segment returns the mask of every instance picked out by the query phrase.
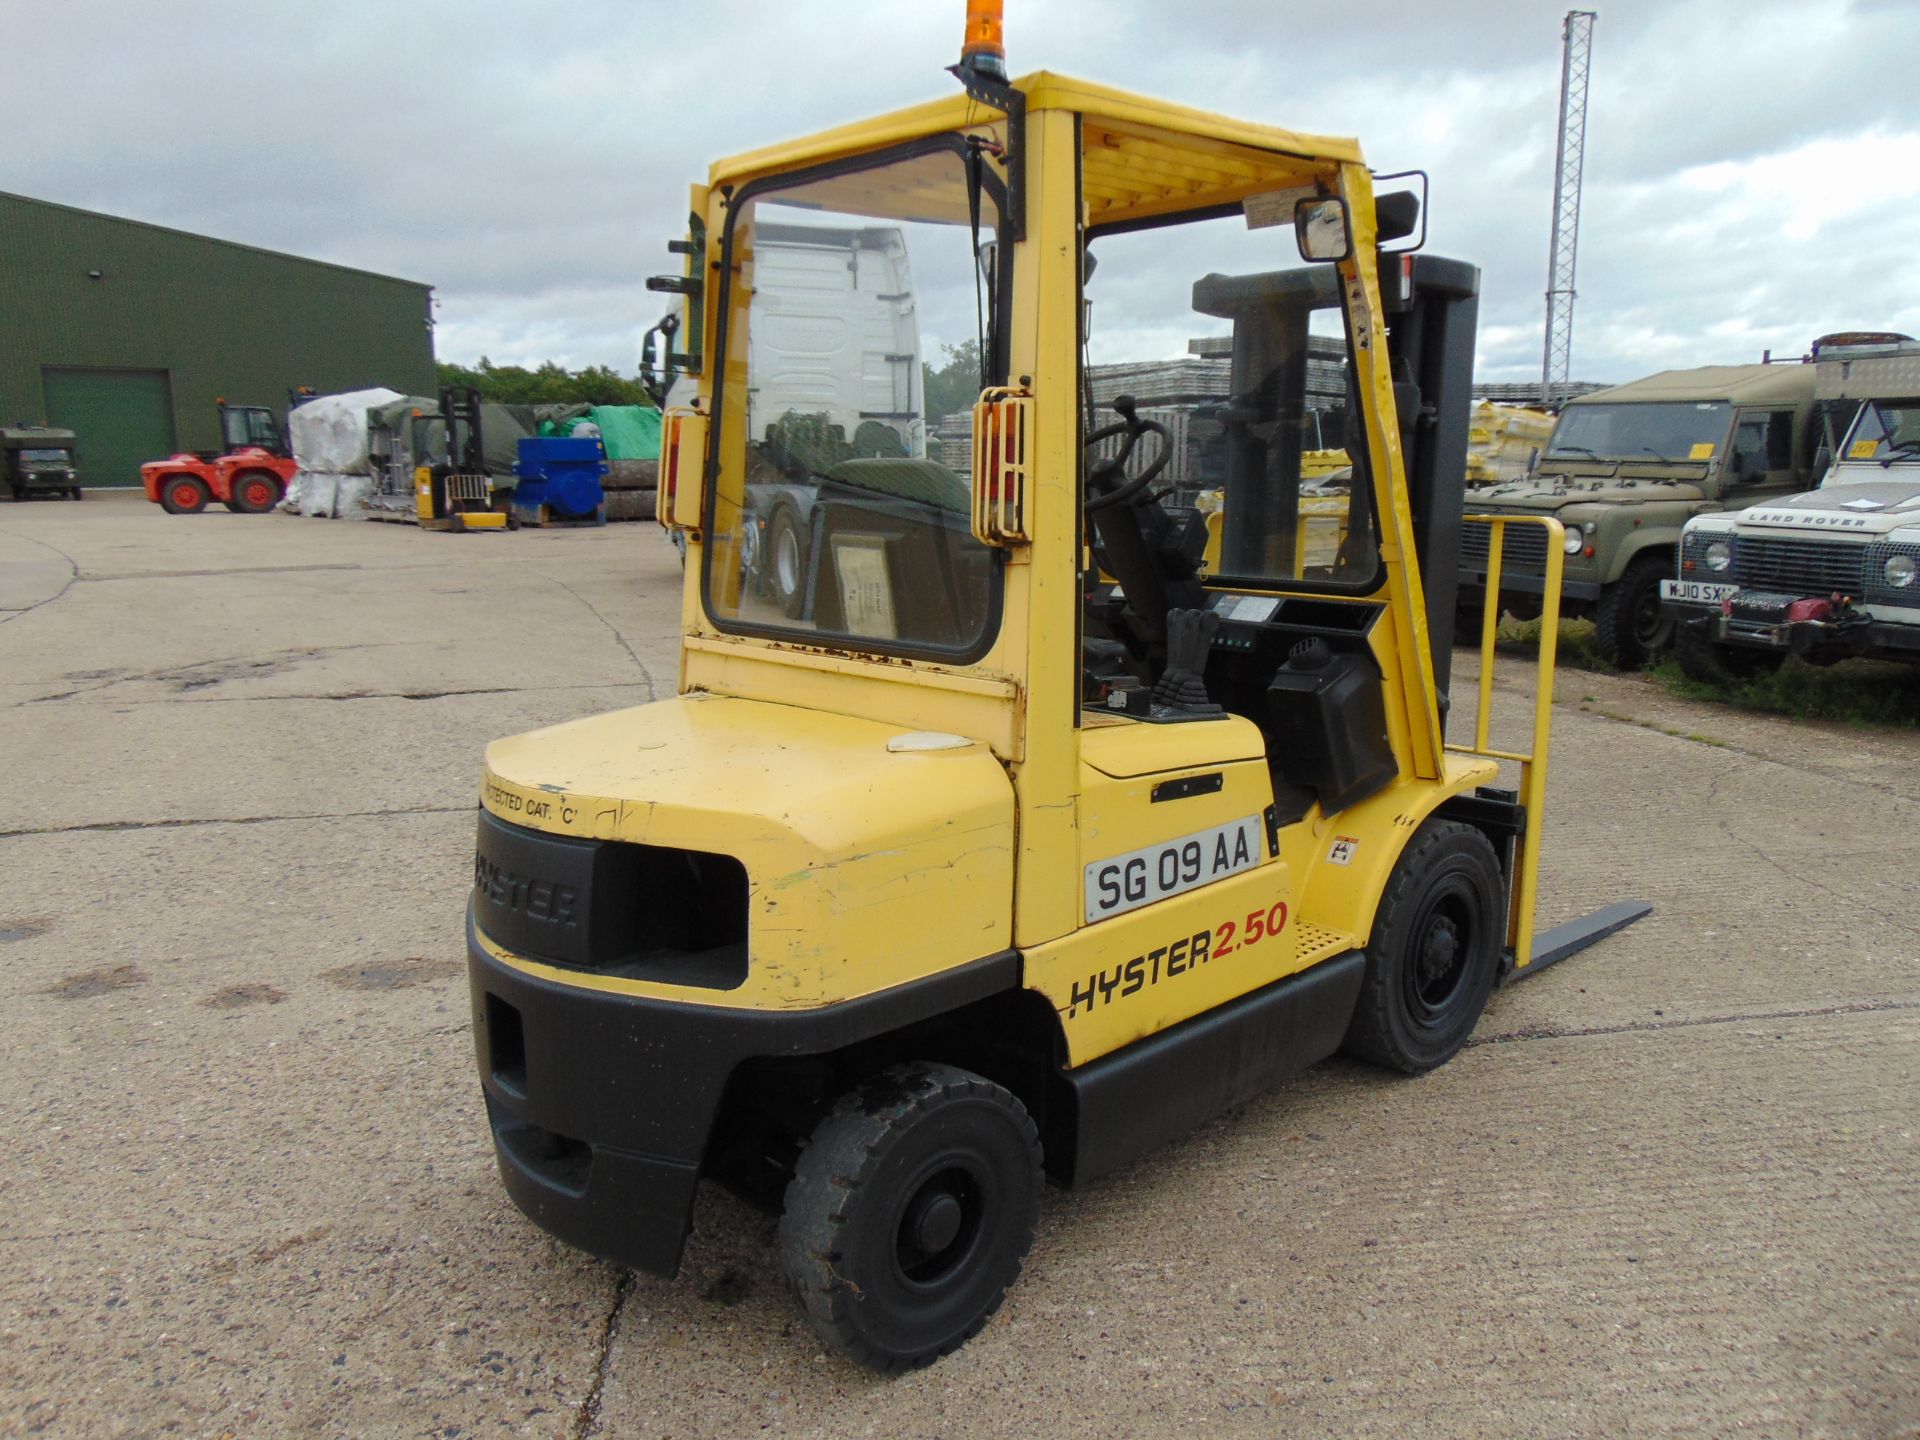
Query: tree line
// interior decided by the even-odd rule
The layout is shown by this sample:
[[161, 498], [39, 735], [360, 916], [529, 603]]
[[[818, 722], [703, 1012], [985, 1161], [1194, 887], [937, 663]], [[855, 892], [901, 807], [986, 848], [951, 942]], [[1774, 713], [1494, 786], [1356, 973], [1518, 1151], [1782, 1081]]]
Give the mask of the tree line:
[[550, 360], [533, 369], [514, 365], [497, 365], [483, 356], [475, 367], [442, 362], [436, 365], [439, 386], [476, 387], [484, 401], [506, 404], [572, 404], [652, 406], [653, 401], [637, 378], [624, 377], [607, 366], [591, 366], [573, 372]]

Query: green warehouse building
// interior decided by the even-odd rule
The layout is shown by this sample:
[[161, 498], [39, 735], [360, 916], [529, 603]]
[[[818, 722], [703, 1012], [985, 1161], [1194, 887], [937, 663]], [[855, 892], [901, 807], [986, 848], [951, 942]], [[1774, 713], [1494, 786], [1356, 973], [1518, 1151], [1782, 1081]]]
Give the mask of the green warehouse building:
[[74, 430], [81, 482], [89, 487], [137, 485], [139, 464], [180, 450], [215, 450], [220, 442], [215, 400], [284, 409], [289, 391], [304, 385], [326, 394], [381, 385], [408, 395], [434, 393], [430, 286], [0, 192], [0, 424], [45, 423]]

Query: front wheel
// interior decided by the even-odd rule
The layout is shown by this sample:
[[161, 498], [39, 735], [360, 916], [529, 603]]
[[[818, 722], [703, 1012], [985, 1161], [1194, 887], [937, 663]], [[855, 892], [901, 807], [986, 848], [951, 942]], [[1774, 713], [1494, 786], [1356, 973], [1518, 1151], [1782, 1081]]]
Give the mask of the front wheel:
[[261, 472], [249, 472], [236, 477], [232, 484], [233, 507], [245, 514], [266, 514], [280, 501], [282, 491], [278, 480], [272, 476]]
[[1440, 1066], [1462, 1047], [1482, 1013], [1496, 977], [1504, 931], [1506, 888], [1497, 856], [1483, 832], [1457, 822], [1435, 820], [1421, 826], [1401, 856], [1385, 888], [1368, 947], [1361, 993], [1342, 1046], [1347, 1053], [1385, 1067], [1417, 1074]]
[[1673, 557], [1661, 551], [1640, 555], [1630, 563], [1618, 582], [1605, 588], [1594, 610], [1595, 646], [1608, 661], [1623, 670], [1639, 670], [1656, 653], [1671, 644], [1674, 620], [1661, 603], [1660, 582], [1674, 574]]
[[982, 1328], [1017, 1277], [1034, 1235], [1041, 1182], [1041, 1153], [1035, 1126], [1018, 1099], [992, 1081], [952, 1066], [918, 1061], [888, 1068], [845, 1096], [815, 1130], [797, 1162], [778, 1229], [782, 1271], [815, 1328], [833, 1348], [873, 1370], [890, 1373], [922, 1367], [957, 1349]]

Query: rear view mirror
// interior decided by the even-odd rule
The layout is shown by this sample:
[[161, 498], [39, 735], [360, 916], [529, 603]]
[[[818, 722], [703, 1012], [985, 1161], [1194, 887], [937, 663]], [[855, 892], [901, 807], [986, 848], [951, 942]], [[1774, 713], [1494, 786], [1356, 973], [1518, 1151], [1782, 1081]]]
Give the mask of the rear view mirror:
[[1301, 259], [1312, 262], [1331, 262], [1345, 260], [1351, 254], [1351, 229], [1346, 202], [1338, 197], [1304, 198], [1298, 202], [1295, 212], [1296, 236]]

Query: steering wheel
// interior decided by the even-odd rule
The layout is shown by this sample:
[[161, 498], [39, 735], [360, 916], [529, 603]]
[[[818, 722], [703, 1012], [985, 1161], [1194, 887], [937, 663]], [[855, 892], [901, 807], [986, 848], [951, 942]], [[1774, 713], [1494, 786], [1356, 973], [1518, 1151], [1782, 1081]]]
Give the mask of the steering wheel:
[[[1103, 441], [1122, 435], [1126, 437], [1117, 455], [1093, 465], [1087, 476], [1088, 494], [1084, 509], [1090, 513], [1130, 500], [1147, 488], [1165, 467], [1171, 456], [1170, 434], [1162, 424], [1139, 418], [1135, 399], [1127, 394], [1115, 398], [1112, 408], [1121, 416], [1120, 420], [1097, 429], [1085, 438], [1088, 451]], [[1100, 488], [1109, 480], [1121, 476], [1141, 436], [1151, 431], [1160, 441], [1159, 455], [1135, 477], [1124, 480], [1113, 489]]]

